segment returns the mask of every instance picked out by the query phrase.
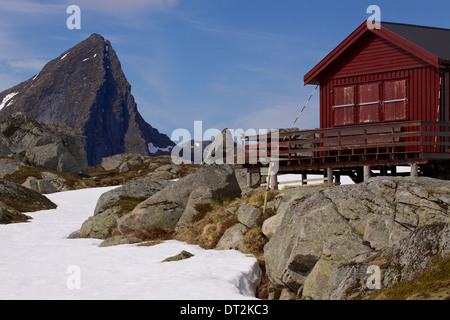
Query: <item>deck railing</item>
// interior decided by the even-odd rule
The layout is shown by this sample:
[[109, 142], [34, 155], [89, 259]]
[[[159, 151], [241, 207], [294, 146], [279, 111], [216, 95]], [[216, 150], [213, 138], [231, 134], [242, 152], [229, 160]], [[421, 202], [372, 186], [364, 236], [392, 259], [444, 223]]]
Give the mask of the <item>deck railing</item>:
[[430, 160], [450, 159], [450, 122], [417, 121], [371, 124], [333, 128], [284, 132], [280, 130], [278, 139], [274, 139], [275, 134], [243, 137], [244, 143], [245, 167], [256, 167], [266, 165], [269, 159], [273, 161], [279, 161], [280, 168], [291, 167], [301, 169], [325, 167], [352, 166], [356, 164], [366, 165], [389, 162], [393, 164], [415, 160], [420, 163]]

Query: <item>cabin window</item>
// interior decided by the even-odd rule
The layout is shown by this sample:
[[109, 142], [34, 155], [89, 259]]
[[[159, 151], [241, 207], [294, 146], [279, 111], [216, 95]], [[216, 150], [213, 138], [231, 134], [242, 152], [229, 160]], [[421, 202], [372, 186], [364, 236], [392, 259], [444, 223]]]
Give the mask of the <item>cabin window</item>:
[[333, 106], [334, 120], [334, 124], [337, 126], [355, 124], [355, 86], [347, 86], [345, 87], [334, 87], [334, 102]]
[[383, 84], [383, 115], [385, 121], [390, 121], [403, 120], [407, 118], [406, 107], [408, 101], [407, 96], [407, 87], [406, 80], [397, 80], [395, 81], [385, 81]]

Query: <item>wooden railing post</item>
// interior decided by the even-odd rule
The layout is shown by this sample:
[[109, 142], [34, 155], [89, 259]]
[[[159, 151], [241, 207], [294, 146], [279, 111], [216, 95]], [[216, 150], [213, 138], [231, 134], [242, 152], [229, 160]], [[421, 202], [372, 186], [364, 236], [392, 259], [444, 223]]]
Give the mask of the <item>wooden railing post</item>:
[[[328, 177], [327, 168], [332, 167], [336, 170], [353, 167], [360, 169], [360, 177], [363, 173], [363, 166], [377, 167], [381, 165], [393, 166], [410, 164], [413, 157], [420, 165], [427, 160], [450, 160], [450, 134], [450, 121], [406, 121], [404, 122], [369, 124], [355, 126], [307, 130], [283, 133], [281, 137], [285, 141], [280, 144], [281, 152], [280, 156], [283, 160], [281, 164], [281, 172], [301, 173], [302, 171], [311, 170], [311, 172], [325, 171], [323, 176]], [[271, 146], [272, 141], [263, 141], [266, 136], [262, 135], [245, 137], [245, 150], [246, 168], [268, 167], [262, 160], [270, 158], [271, 154], [266, 154], [263, 147]], [[255, 147], [256, 142], [261, 148]], [[301, 136], [303, 140], [296, 140]], [[432, 138], [437, 135], [438, 139]]]
[[424, 152], [423, 147], [423, 127], [424, 127], [422, 123], [420, 125], [420, 135], [419, 139], [420, 147], [420, 152], [422, 158], [423, 156], [423, 150]]

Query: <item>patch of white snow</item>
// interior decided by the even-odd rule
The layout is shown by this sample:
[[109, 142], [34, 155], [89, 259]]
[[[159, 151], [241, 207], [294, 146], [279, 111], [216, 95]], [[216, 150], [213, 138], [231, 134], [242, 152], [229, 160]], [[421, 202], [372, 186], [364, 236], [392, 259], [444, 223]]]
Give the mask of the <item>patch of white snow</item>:
[[[166, 241], [161, 244], [153, 246], [122, 245], [102, 248], [97, 246], [103, 241], [99, 239], [67, 239], [68, 235], [79, 228], [85, 220], [93, 214], [98, 198], [114, 187], [107, 187], [63, 192], [48, 195], [48, 198], [58, 205], [57, 209], [35, 212], [26, 214], [33, 218], [30, 222], [0, 225], [0, 299], [63, 300], [81, 299], [86, 300], [154, 299], [181, 300], [224, 300], [255, 299], [254, 294], [255, 286], [260, 281], [261, 272], [256, 258], [247, 256], [235, 250], [221, 251], [204, 249], [178, 241]], [[184, 249], [195, 255], [187, 260], [161, 263], [165, 258], [178, 254]]]
[[169, 146], [165, 148], [162, 148], [154, 146], [152, 142], [148, 143], [148, 148], [150, 153], [154, 154], [158, 152], [159, 151], [167, 152], [171, 151], [172, 147], [173, 146]]
[[2, 101], [0, 105], [0, 110], [3, 109], [3, 106], [4, 108], [7, 102], [8, 104], [7, 106], [9, 106], [11, 102], [9, 103], [8, 102], [15, 96], [20, 92], [14, 92], [16, 93], [11, 93], [5, 96]]

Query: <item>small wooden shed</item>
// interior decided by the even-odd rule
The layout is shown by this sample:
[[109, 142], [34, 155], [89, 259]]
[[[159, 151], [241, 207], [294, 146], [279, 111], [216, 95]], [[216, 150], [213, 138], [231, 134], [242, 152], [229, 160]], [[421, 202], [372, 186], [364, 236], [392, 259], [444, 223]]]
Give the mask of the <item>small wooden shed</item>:
[[[304, 84], [320, 85], [320, 129], [304, 130], [293, 132], [279, 132], [280, 141], [271, 135], [245, 136], [242, 140], [257, 142], [245, 145], [245, 168], [254, 173], [267, 166], [267, 158], [277, 162], [279, 173], [325, 174], [330, 184], [333, 174], [338, 182], [341, 175], [349, 175], [356, 183], [375, 175], [399, 175], [396, 166], [411, 165], [411, 175], [423, 175], [450, 179], [450, 29], [383, 22], [380, 29], [372, 29], [364, 22], [310, 71], [304, 77]], [[265, 151], [264, 147], [277, 148]]]
[[308, 73], [304, 77], [305, 84], [320, 84], [320, 128], [327, 128], [363, 124], [409, 120], [414, 121], [450, 121], [450, 78], [450, 29], [435, 28], [394, 23], [381, 23], [381, 29], [368, 29], [366, 21], [349, 36]]

